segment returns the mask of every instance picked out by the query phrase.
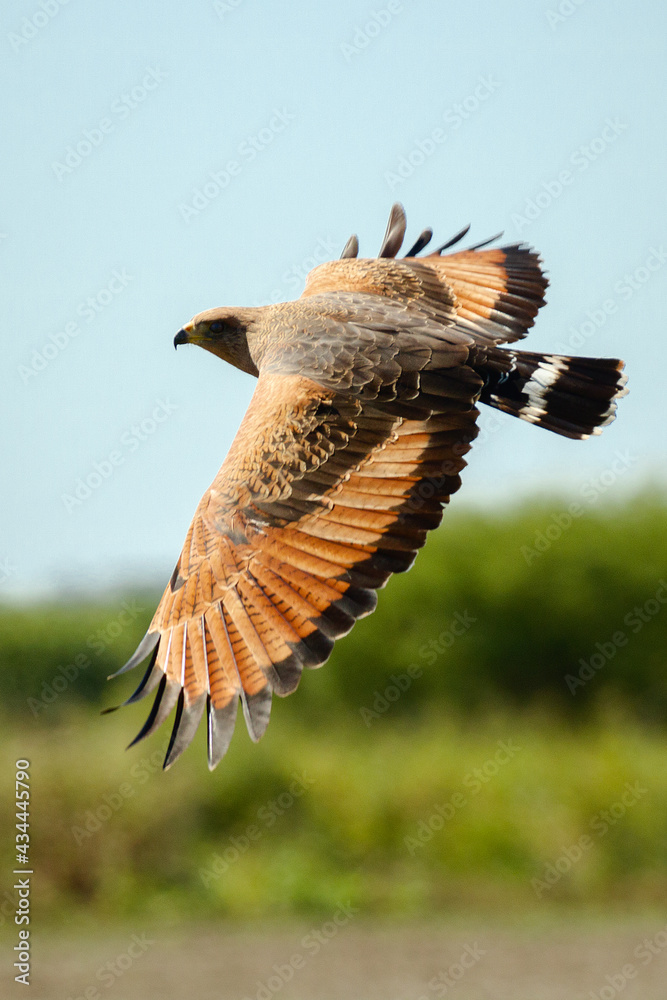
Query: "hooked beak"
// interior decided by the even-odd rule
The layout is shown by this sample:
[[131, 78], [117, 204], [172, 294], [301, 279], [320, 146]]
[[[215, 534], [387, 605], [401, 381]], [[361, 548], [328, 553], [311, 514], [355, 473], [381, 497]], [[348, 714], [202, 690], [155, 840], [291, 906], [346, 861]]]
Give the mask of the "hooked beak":
[[173, 341], [175, 349], [179, 346], [191, 342], [190, 336], [193, 330], [193, 324], [190, 322], [176, 334]]

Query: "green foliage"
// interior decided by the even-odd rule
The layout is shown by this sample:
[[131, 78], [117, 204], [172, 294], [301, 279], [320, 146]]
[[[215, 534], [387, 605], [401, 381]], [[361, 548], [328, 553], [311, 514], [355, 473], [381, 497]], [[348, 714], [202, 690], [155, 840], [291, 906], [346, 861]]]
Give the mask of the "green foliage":
[[[478, 717], [474, 724], [442, 716], [415, 723], [384, 717], [369, 729], [353, 719], [316, 731], [277, 717], [257, 747], [240, 733], [224, 762], [212, 776], [207, 770], [202, 739], [167, 773], [160, 771], [166, 741], [156, 738], [123, 754], [134, 721], [116, 715], [102, 721], [79, 709], [54, 728], [15, 734], [2, 750], [2, 772], [11, 775], [14, 761], [25, 754], [31, 761], [31, 851], [40, 877], [34, 879], [33, 909], [38, 924], [129, 919], [166, 922], [213, 917], [251, 920], [326, 915], [348, 898], [366, 917], [424, 918], [469, 907], [500, 910], [575, 904], [612, 905], [618, 900], [656, 906], [667, 890], [667, 783], [663, 737], [616, 714], [571, 730], [543, 715], [522, 716], [514, 712]], [[0, 819], [3, 868], [11, 871], [12, 814]], [[583, 835], [591, 842], [576, 856]]]
[[67, 705], [83, 701], [98, 704], [106, 688], [106, 677], [118, 668], [133, 651], [145, 630], [155, 607], [155, 596], [123, 597], [103, 603], [73, 602], [43, 606], [5, 607], [0, 613], [0, 675], [2, 679], [5, 707], [47, 723], [56, 723]]
[[[276, 709], [294, 720], [307, 717], [315, 723], [373, 708], [374, 700], [412, 667], [410, 685], [390, 711], [397, 715], [413, 715], [441, 704], [468, 712], [497, 704], [548, 704], [552, 709], [580, 718], [608, 699], [620, 698], [641, 717], [664, 722], [667, 717], [667, 675], [664, 651], [667, 645], [667, 505], [659, 496], [647, 495], [617, 506], [597, 504], [569, 520], [567, 501], [533, 504], [495, 516], [448, 510], [441, 529], [431, 535], [412, 572], [393, 578], [380, 596], [378, 610], [338, 643], [325, 669], [305, 676], [298, 695]], [[5, 703], [32, 718], [55, 724], [65, 706], [83, 700], [98, 705], [121, 701], [139, 681], [138, 673], [108, 686], [106, 676], [119, 668], [137, 645], [151, 619], [158, 595], [95, 604], [6, 609], [0, 612], [0, 662]]]
[[[81, 921], [88, 914], [102, 921], [140, 914], [153, 921], [212, 916], [252, 919], [329, 913], [346, 898], [371, 916], [422, 917], [467, 905], [496, 908], [586, 902], [606, 905], [618, 898], [657, 903], [667, 889], [667, 772], [664, 767], [667, 619], [665, 501], [646, 495], [620, 506], [593, 506], [566, 524], [567, 502], [539, 503], [496, 516], [450, 510], [410, 573], [391, 580], [375, 612], [340, 642], [325, 669], [306, 673], [297, 695], [274, 702], [272, 723], [258, 747], [250, 744], [240, 719], [230, 752], [213, 776], [205, 766], [204, 733], [170, 772], [160, 771], [169, 729], [124, 754], [148, 711], [145, 702], [101, 719], [98, 709], [125, 699], [141, 676], [105, 680], [131, 654], [149, 623], [158, 596], [110, 599], [103, 604], [5, 608], [0, 614], [0, 669], [4, 700], [2, 767], [8, 775], [19, 756], [32, 760], [31, 848], [39, 861], [33, 901], [40, 919]], [[4, 870], [12, 870], [13, 815], [0, 819]], [[0, 923], [11, 913], [6, 896], [0, 905]]]
[[[647, 497], [618, 508], [593, 509], [581, 515], [541, 554], [535, 544], [567, 509], [567, 503], [531, 506], [496, 517], [448, 512], [444, 525], [429, 541], [412, 572], [390, 583], [373, 617], [359, 626], [335, 651], [335, 671], [331, 670], [332, 695], [352, 706], [368, 704], [373, 691], [385, 689], [389, 675], [414, 663], [424, 673], [401, 700], [397, 712], [444, 702], [467, 710], [507, 700], [514, 704], [543, 703], [568, 714], [590, 713], [596, 702], [618, 694], [645, 717], [667, 719], [667, 675], [664, 651], [667, 644], [667, 507]], [[453, 636], [456, 612], [476, 619], [460, 637]], [[579, 670], [597, 654], [598, 668], [583, 670], [591, 679], [577, 685]], [[622, 631], [626, 644], [615, 646], [611, 637]]]

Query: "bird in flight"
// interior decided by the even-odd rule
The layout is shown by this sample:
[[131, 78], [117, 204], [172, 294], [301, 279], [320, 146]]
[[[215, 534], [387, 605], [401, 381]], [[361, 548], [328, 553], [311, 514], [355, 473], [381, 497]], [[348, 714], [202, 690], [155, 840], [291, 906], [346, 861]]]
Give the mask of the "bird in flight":
[[296, 690], [304, 667], [318, 667], [329, 657], [335, 640], [376, 607], [377, 593], [391, 574], [407, 570], [459, 484], [465, 456], [476, 436], [480, 402], [574, 440], [596, 434], [615, 417], [616, 400], [626, 392], [621, 360], [557, 356], [501, 347], [524, 338], [542, 304], [547, 284], [538, 255], [523, 243], [488, 249], [490, 242], [442, 255], [463, 238], [469, 227], [424, 256], [433, 231], [424, 230], [403, 258], [398, 258], [406, 230], [405, 210], [395, 204], [378, 257], [358, 259], [358, 240], [351, 236], [340, 259], [314, 267], [299, 300], [253, 308], [216, 308], [198, 314], [176, 334], [174, 345], [195, 344], [257, 378], [255, 392], [222, 467], [199, 503], [175, 568], [144, 639], [119, 674], [151, 657], [142, 681], [125, 705], [156, 691], [149, 717], [133, 743], [149, 735], [176, 709], [164, 767], [170, 766], [190, 743], [205, 711], [209, 768], [215, 767], [230, 746], [239, 700], [251, 739], [258, 741], [268, 725], [273, 693], [283, 697]]

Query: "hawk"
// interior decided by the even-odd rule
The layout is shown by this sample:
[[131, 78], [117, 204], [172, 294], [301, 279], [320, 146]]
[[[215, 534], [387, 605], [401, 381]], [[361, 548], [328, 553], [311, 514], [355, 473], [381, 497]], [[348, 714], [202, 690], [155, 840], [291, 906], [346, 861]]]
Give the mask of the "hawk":
[[582, 439], [597, 433], [615, 417], [616, 401], [627, 390], [620, 360], [557, 356], [501, 347], [524, 338], [542, 304], [547, 284], [538, 254], [524, 243], [484, 249], [492, 240], [442, 255], [464, 237], [469, 226], [432, 252], [420, 256], [433, 234], [424, 230], [403, 258], [397, 258], [406, 230], [405, 210], [395, 204], [378, 257], [359, 259], [357, 237], [350, 237], [340, 259], [314, 267], [299, 300], [253, 308], [216, 308], [198, 314], [176, 334], [174, 345], [195, 344], [257, 378], [255, 392], [223, 465], [199, 504], [175, 568], [144, 639], [120, 674], [151, 658], [140, 685], [124, 704], [131, 704], [157, 690], [148, 719], [133, 743], [149, 735], [176, 709], [164, 767], [169, 767], [190, 743], [205, 711], [209, 768], [214, 768], [230, 746], [239, 700], [251, 739], [258, 741], [268, 725], [273, 693], [283, 697], [296, 690], [304, 667], [318, 667], [327, 660], [336, 639], [349, 632], [357, 618], [370, 614], [389, 575], [409, 569], [428, 532], [440, 524], [444, 506], [459, 487], [464, 458], [476, 435], [480, 402], [569, 438]]

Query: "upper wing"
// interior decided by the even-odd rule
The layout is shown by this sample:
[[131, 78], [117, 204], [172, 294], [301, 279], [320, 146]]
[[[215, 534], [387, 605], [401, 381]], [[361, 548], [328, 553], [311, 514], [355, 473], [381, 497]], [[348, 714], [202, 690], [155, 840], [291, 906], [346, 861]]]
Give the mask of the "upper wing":
[[310, 273], [301, 299], [271, 307], [269, 331], [265, 329], [254, 360], [262, 371], [302, 373], [328, 388], [357, 394], [362, 400], [391, 405], [394, 413], [413, 417], [439, 409], [444, 399], [468, 396], [475, 382], [480, 390], [483, 382], [473, 371], [475, 354], [492, 344], [512, 342], [526, 335], [543, 300], [548, 279], [542, 274], [539, 257], [527, 247], [516, 246], [484, 251], [472, 249], [443, 257], [437, 252], [424, 257], [395, 258], [403, 229], [391, 220], [380, 257], [369, 259], [346, 258], [320, 265]]
[[408, 420], [299, 376], [262, 373], [244, 419], [223, 466], [198, 507], [175, 570], [141, 646], [123, 670], [132, 668], [153, 651], [148, 670], [129, 704], [157, 688], [155, 703], [138, 739], [153, 731], [177, 707], [166, 767], [187, 747], [207, 707], [209, 767], [215, 766], [230, 744], [239, 697], [251, 737], [258, 740], [268, 723], [272, 692], [285, 696], [296, 688], [303, 667], [323, 664], [336, 638], [350, 630], [356, 618], [374, 610], [377, 590], [392, 573], [409, 568], [428, 531], [440, 522], [443, 504], [458, 486], [464, 455], [476, 433], [473, 399], [479, 387], [471, 388], [468, 398], [443, 402], [440, 413]]
[[540, 257], [529, 246], [518, 244], [483, 250], [478, 248], [489, 241], [472, 248], [443, 256], [442, 252], [461, 240], [469, 226], [429, 255], [416, 256], [430, 241], [432, 230], [425, 230], [402, 259], [396, 259], [405, 235], [405, 213], [399, 204], [393, 206], [383, 243], [378, 258], [355, 259], [358, 243], [347, 245], [343, 259], [322, 264], [310, 271], [302, 298], [349, 292], [381, 296], [393, 303], [409, 307], [411, 312], [434, 318], [441, 324], [481, 345], [513, 342], [525, 336], [544, 300], [548, 281], [542, 270]]
[[541, 258], [531, 248], [520, 244], [485, 250], [470, 250], [443, 256], [434, 253], [420, 259], [424, 266], [430, 267], [451, 289], [458, 305], [456, 323], [458, 329], [471, 335], [477, 344], [490, 345], [513, 342], [526, 336], [539, 309], [545, 303], [544, 294], [549, 283], [541, 268]]

